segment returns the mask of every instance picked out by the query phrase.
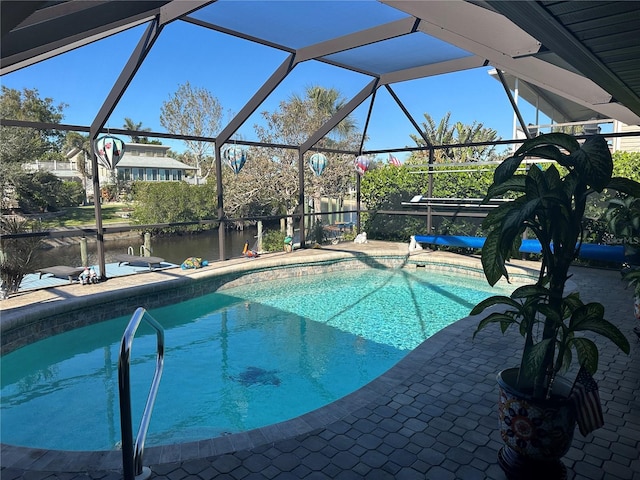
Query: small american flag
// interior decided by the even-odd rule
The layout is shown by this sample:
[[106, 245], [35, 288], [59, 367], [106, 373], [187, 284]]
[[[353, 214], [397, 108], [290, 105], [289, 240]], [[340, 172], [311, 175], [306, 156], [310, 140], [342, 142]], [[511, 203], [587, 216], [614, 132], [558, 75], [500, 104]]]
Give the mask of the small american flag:
[[575, 407], [578, 426], [581, 434], [585, 436], [595, 430], [603, 426], [604, 422], [600, 399], [597, 384], [588, 371], [583, 367], [581, 367], [574, 383], [570, 397]]
[[389, 156], [388, 163], [394, 166], [401, 166], [401, 162], [394, 156], [391, 154], [389, 154]]

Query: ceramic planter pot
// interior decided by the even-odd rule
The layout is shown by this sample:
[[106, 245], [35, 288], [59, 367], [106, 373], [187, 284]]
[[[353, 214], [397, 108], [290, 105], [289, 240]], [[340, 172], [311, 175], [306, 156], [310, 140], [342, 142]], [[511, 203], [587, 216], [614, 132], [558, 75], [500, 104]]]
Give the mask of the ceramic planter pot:
[[571, 385], [562, 379], [555, 379], [552, 398], [545, 400], [537, 400], [515, 389], [517, 368], [505, 370], [499, 373], [497, 379], [499, 387], [499, 424], [501, 436], [505, 444], [498, 454], [499, 463], [509, 479], [543, 478], [547, 480], [566, 478], [566, 468], [560, 458], [566, 454], [572, 443], [576, 422], [575, 413], [572, 403], [567, 399]]

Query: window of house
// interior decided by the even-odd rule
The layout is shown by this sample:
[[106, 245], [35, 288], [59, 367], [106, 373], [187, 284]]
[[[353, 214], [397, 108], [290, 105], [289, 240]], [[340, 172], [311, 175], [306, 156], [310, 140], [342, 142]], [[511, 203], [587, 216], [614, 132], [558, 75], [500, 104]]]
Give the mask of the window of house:
[[133, 168], [133, 180], [144, 180], [144, 169], [142, 168]]
[[128, 181], [132, 180], [131, 179], [131, 169], [129, 168], [124, 168], [126, 169], [121, 169], [122, 175], [123, 180]]
[[181, 181], [182, 179], [182, 172], [183, 174], [182, 170], [177, 170], [177, 176], [178, 181]]

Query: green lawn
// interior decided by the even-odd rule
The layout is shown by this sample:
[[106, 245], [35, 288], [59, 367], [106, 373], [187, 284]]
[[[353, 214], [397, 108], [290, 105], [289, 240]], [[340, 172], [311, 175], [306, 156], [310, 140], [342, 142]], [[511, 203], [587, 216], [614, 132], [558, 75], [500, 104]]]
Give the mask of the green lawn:
[[[42, 224], [45, 229], [60, 227], [70, 227], [95, 226], [95, 210], [94, 206], [84, 206], [82, 207], [71, 207], [64, 209], [64, 213], [55, 217], [42, 219]], [[128, 207], [122, 203], [110, 203], [102, 205], [102, 216], [103, 224], [109, 224], [127, 222], [127, 218], [126, 220], [116, 213]]]

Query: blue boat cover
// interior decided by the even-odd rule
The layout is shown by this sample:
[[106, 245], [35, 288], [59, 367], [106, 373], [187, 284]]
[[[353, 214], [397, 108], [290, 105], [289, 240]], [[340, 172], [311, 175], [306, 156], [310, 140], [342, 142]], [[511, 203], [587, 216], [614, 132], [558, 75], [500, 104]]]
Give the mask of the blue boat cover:
[[[583, 243], [578, 258], [624, 263], [625, 262], [624, 245], [606, 245]], [[415, 235], [416, 242], [443, 246], [479, 249], [483, 247], [486, 237], [480, 237], [458, 236], [442, 235]], [[523, 253], [541, 254], [541, 246], [538, 240], [534, 239], [526, 239], [522, 241], [519, 251]]]

